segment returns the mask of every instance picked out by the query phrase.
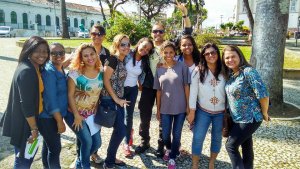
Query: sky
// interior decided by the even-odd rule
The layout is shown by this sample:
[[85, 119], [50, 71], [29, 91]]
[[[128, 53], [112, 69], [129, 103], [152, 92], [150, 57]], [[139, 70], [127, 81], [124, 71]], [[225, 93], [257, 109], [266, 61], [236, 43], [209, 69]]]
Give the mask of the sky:
[[[205, 2], [204, 9], [205, 7], [208, 11], [208, 17], [203, 23], [203, 27], [217, 26], [218, 28], [221, 23], [221, 14], [222, 16], [222, 23], [232, 21], [232, 17], [234, 16], [234, 12], [237, 0], [204, 0]], [[66, 0], [66, 2], [70, 2], [87, 5], [91, 6], [95, 6], [99, 7], [99, 2], [95, 2], [95, 0]], [[127, 3], [126, 6], [124, 5], [116, 9], [122, 12], [127, 11], [125, 12], [130, 12], [137, 11], [137, 6], [132, 3]], [[173, 10], [173, 8], [169, 8], [169, 9], [165, 11], [169, 17]]]

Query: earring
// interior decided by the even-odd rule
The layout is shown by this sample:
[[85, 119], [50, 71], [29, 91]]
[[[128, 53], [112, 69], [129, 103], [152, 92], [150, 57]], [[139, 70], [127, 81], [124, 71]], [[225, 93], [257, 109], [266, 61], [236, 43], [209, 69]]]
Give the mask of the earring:
[[80, 66], [84, 66], [84, 62], [82, 61], [81, 60]]

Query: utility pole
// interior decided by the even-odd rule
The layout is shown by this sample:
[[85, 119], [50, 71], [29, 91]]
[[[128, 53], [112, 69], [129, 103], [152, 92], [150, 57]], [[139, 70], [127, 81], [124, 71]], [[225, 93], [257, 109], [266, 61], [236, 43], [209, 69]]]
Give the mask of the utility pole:
[[220, 15], [221, 21], [221, 25], [222, 23], [222, 21], [223, 15]]

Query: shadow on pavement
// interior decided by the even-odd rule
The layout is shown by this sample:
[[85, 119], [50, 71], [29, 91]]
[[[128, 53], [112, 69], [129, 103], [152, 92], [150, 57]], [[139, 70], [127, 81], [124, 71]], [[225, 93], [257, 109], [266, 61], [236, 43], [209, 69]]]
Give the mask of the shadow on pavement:
[[18, 59], [12, 58], [13, 57], [0, 56], [0, 60], [13, 61], [18, 62]]

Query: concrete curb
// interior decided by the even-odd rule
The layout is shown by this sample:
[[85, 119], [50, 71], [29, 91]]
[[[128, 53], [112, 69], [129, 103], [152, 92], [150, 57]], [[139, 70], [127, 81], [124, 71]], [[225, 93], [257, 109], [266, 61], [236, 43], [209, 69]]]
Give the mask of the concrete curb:
[[[285, 121], [289, 121], [300, 120], [300, 116], [296, 117], [288, 118], [271, 118], [271, 120], [274, 119], [274, 120]], [[300, 110], [300, 106], [297, 105], [290, 102], [284, 102], [289, 104], [293, 106], [294, 106]]]

